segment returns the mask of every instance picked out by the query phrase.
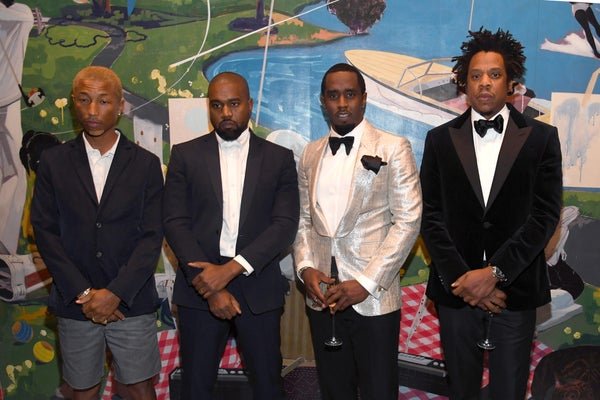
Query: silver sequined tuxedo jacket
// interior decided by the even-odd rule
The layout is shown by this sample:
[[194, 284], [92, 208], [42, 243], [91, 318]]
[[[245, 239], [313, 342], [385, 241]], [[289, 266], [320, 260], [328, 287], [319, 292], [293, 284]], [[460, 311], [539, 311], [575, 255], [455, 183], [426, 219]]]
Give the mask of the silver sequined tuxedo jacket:
[[[300, 218], [299, 229], [294, 245], [294, 258], [297, 265], [304, 261], [311, 261], [316, 268], [329, 275], [332, 255], [336, 257], [340, 281], [353, 280], [358, 274], [362, 274], [378, 284], [377, 297], [370, 295], [362, 302], [353, 306], [358, 313], [367, 316], [383, 315], [401, 308], [400, 270], [419, 233], [422, 207], [420, 183], [410, 143], [407, 139], [378, 130], [367, 122], [358, 151], [347, 208], [334, 235], [329, 234], [325, 217], [317, 202], [317, 185], [323, 157], [328, 148], [328, 137], [326, 136], [307, 145], [299, 163]], [[381, 157], [388, 164], [382, 166], [377, 174], [363, 167], [361, 160], [364, 155]]]

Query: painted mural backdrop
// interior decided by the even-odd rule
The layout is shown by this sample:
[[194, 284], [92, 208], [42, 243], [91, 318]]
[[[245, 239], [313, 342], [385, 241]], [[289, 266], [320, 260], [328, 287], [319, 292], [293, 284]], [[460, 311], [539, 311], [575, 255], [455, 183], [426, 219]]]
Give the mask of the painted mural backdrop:
[[[120, 75], [125, 89], [126, 111], [119, 124], [124, 133], [168, 163], [170, 146], [210, 131], [205, 98], [208, 81], [220, 71], [236, 71], [248, 79], [254, 101], [253, 126], [258, 134], [292, 149], [299, 157], [306, 143], [327, 133], [318, 99], [321, 76], [335, 62], [349, 62], [360, 68], [367, 82], [368, 102], [366, 117], [377, 127], [408, 137], [419, 162], [427, 130], [460, 114], [467, 106], [452, 81], [450, 57], [456, 55], [470, 28], [507, 29], [526, 46], [527, 79], [520, 83], [510, 102], [527, 114], [558, 126], [562, 143], [565, 192], [561, 224], [547, 250], [548, 270], [554, 288], [552, 303], [540, 311], [531, 386], [531, 396], [536, 399], [574, 395], [583, 398], [599, 390], [600, 280], [600, 83], [596, 83], [600, 72], [600, 4], [558, 1], [426, 0], [305, 0], [0, 0], [0, 299], [0, 397], [26, 399], [60, 397], [54, 320], [44, 308], [48, 275], [38, 254], [27, 215], [39, 152], [73, 137], [79, 130], [71, 118], [70, 84], [75, 72], [87, 65], [108, 65]], [[402, 284], [418, 293], [414, 313], [404, 313], [400, 350], [441, 357], [439, 346], [419, 347], [418, 332], [430, 316], [418, 300], [427, 277], [427, 251], [418, 243], [406, 268]], [[156, 322], [161, 329], [173, 322], [161, 314]], [[160, 261], [159, 271], [170, 274], [167, 258]], [[291, 274], [290, 258], [284, 261], [284, 273]]]

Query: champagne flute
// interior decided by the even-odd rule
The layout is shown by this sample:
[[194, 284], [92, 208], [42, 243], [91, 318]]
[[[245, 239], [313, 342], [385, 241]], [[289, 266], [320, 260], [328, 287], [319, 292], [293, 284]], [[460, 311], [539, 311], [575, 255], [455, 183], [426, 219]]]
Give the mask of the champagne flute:
[[[337, 303], [329, 304], [332, 326], [332, 332], [331, 337], [324, 342], [325, 346], [332, 348], [336, 348], [340, 347], [343, 343], [343, 341], [335, 336], [335, 313], [332, 311], [336, 304]], [[328, 285], [328, 288], [336, 285], [340, 282], [338, 278], [337, 274], [332, 274], [331, 278], [334, 279], [332, 283]]]
[[477, 342], [477, 345], [481, 348], [485, 350], [492, 350], [496, 348], [496, 346], [490, 339], [491, 324], [494, 316], [494, 313], [488, 311], [488, 321], [487, 319], [485, 338], [482, 339]]

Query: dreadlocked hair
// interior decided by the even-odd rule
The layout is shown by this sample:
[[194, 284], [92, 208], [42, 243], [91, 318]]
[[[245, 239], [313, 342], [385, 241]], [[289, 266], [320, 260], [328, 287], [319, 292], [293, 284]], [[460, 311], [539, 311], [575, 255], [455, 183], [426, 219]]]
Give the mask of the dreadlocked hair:
[[463, 91], [466, 87], [469, 64], [474, 55], [480, 52], [495, 52], [500, 54], [504, 60], [507, 76], [509, 81], [521, 81], [525, 73], [526, 69], [524, 65], [526, 58], [524, 54], [524, 47], [513, 36], [510, 32], [499, 29], [494, 33], [482, 27], [477, 31], [469, 31], [470, 39], [462, 43], [461, 47], [462, 55], [453, 57], [451, 61], [456, 62], [452, 70], [455, 75], [455, 79], [459, 89]]

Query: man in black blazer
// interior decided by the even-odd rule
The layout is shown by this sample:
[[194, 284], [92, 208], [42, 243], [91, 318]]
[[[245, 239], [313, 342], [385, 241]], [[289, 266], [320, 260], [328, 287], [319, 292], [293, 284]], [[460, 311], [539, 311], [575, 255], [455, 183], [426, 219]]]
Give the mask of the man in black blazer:
[[461, 45], [462, 55], [457, 57], [454, 70], [459, 87], [465, 92], [471, 108], [461, 116], [428, 132], [421, 169], [424, 208], [422, 226], [422, 234], [431, 257], [430, 274], [426, 295], [435, 302], [440, 322], [440, 334], [448, 371], [452, 399], [478, 399], [482, 376], [483, 352], [476, 343], [485, 336], [485, 326], [492, 315], [490, 338], [497, 348], [489, 353], [490, 381], [490, 396], [495, 399], [523, 399], [525, 395], [535, 323], [535, 308], [551, 301], [543, 249], [554, 231], [560, 216], [562, 185], [561, 158], [557, 129], [525, 116], [506, 103], [515, 81], [521, 79], [525, 70], [523, 48], [509, 33], [499, 30], [495, 33], [483, 29], [470, 33], [471, 39]]
[[292, 151], [255, 136], [248, 127], [253, 105], [246, 80], [238, 74], [225, 72], [213, 77], [208, 90], [210, 120], [215, 130], [207, 135], [173, 147], [166, 180], [164, 208], [164, 223], [167, 239], [179, 261], [173, 298], [178, 307], [182, 368], [182, 399], [211, 399], [219, 363], [231, 328], [235, 327], [244, 362], [249, 372], [255, 400], [270, 400], [283, 399], [281, 372], [280, 323], [288, 283], [281, 273], [278, 262], [280, 253], [292, 244], [297, 230], [299, 214], [299, 200], [296, 170]]
[[124, 105], [120, 80], [111, 70], [103, 67], [86, 67], [74, 78], [72, 97], [76, 119], [83, 128], [83, 132], [71, 141], [44, 151], [38, 168], [31, 212], [31, 217], [38, 249], [53, 278], [49, 307], [57, 315], [64, 378], [74, 389], [74, 399], [98, 399], [104, 367], [105, 345], [111, 349], [117, 381], [127, 386], [129, 399], [154, 399], [155, 395], [152, 379], [160, 370], [155, 311], [159, 303], [154, 280], [154, 274], [162, 243], [161, 208], [163, 181], [159, 158], [131, 142], [115, 128]]

